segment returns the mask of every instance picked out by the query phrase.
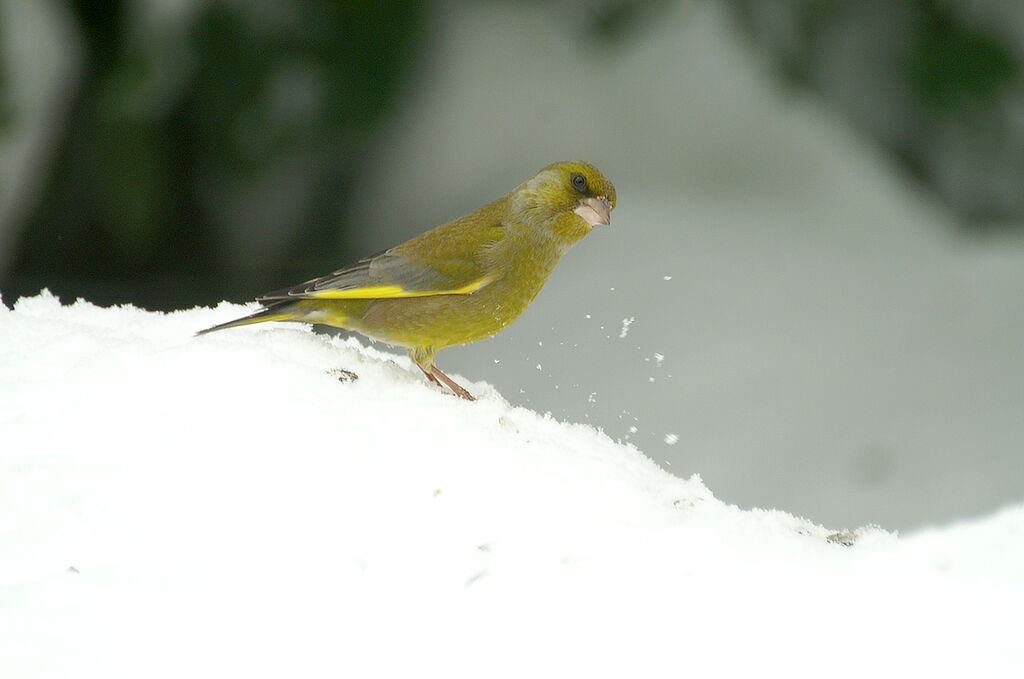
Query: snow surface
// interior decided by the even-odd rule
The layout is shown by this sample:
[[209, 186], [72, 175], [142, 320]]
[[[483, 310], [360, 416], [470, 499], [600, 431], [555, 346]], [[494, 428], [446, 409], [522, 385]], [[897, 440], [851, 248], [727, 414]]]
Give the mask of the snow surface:
[[[564, 423], [509, 404], [488, 384], [465, 382], [481, 400], [465, 403], [427, 384], [404, 358], [293, 326], [254, 326], [196, 338], [191, 333], [246, 312], [237, 304], [165, 314], [59, 302], [47, 293], [0, 309], [0, 670], [3, 677], [320, 676], [934, 676], [1024, 676], [1024, 505], [982, 519], [902, 537], [871, 527], [842, 535], [780, 511], [742, 510], [716, 500], [698, 478], [675, 478], [642, 454], [588, 426]], [[358, 381], [343, 383], [327, 373], [337, 367], [358, 373]]]

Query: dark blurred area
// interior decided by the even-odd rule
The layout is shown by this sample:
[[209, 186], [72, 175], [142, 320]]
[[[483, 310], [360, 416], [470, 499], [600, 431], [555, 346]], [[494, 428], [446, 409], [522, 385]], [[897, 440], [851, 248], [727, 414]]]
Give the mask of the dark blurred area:
[[1024, 89], [1021, 76], [1024, 68], [1024, 7], [1020, 3], [985, 0], [977, 2], [831, 2], [827, 0], [800, 0], [793, 2], [761, 2], [757, 0], [736, 0], [735, 5], [742, 25], [787, 81], [810, 88], [834, 104], [864, 132], [874, 138], [975, 229], [1019, 218], [1024, 214]]
[[[387, 139], [382, 125], [415, 84], [417, 65], [427, 52], [449, 47], [432, 43], [431, 6], [424, 2], [364, 2], [317, 0], [190, 1], [161, 16], [144, 3], [53, 0], [48, 5], [68, 24], [78, 64], [57, 95], [65, 113], [37, 155], [7, 171], [38, 173], [29, 191], [0, 193], [0, 200], [17, 202], [16, 209], [1, 205], [0, 287], [6, 304], [46, 287], [66, 300], [82, 297], [101, 305], [124, 303], [164, 310], [252, 298], [258, 293], [313, 277], [364, 254], [348, 248], [346, 234], [358, 228], [346, 213], [357, 178]], [[1024, 13], [1015, 4], [992, 0], [970, 3], [825, 1], [769, 2], [734, 0], [730, 3], [737, 26], [785, 81], [819, 93], [890, 154], [978, 232], [1024, 217], [1024, 40]], [[606, 49], [644, 40], [645, 30], [671, 2], [607, 0], [576, 7], [567, 2], [550, 4], [553, 22], [582, 11], [585, 20], [565, 21], [567, 39], [607, 38]], [[17, 70], [5, 46], [20, 29], [13, 0], [8, 0], [0, 19], [0, 151], [35, 121], [16, 106], [8, 90], [33, 75]], [[664, 63], [664, 78], [687, 65]]]
[[[345, 251], [345, 210], [353, 181], [373, 144], [379, 120], [391, 109], [421, 47], [425, 12], [422, 2], [308, 0], [263, 2], [198, 2], [177, 25], [146, 26], [135, 3], [76, 0], [66, 3], [83, 45], [82, 75], [76, 87], [68, 89], [69, 112], [40, 191], [25, 214], [2, 285], [5, 301], [48, 287], [62, 297], [83, 297], [100, 304], [128, 302], [156, 310], [251, 297], [264, 287], [290, 283], [356, 254]], [[17, 134], [16, 118], [3, 133]]]

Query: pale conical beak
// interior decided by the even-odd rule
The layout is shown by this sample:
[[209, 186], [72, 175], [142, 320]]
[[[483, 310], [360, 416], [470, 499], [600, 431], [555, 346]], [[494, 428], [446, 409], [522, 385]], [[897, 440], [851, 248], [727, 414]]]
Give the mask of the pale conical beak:
[[590, 197], [581, 200], [575, 209], [574, 212], [592, 226], [599, 225], [609, 225], [611, 208], [608, 200], [604, 197]]

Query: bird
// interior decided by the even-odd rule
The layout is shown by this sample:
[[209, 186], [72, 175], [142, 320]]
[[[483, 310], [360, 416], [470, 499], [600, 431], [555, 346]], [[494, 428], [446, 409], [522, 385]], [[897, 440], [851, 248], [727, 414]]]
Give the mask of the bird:
[[564, 254], [596, 226], [610, 224], [610, 214], [617, 202], [614, 184], [589, 162], [577, 160], [552, 163], [500, 198], [468, 214], [431, 229], [403, 243], [321, 277], [256, 298], [264, 308], [251, 315], [201, 330], [196, 335], [262, 322], [281, 321], [321, 324], [349, 330], [393, 346], [403, 347], [428, 380], [466, 400], [475, 400], [471, 393], [442, 372], [435, 363], [437, 352], [445, 347], [473, 342], [496, 334], [518, 318], [533, 301]]

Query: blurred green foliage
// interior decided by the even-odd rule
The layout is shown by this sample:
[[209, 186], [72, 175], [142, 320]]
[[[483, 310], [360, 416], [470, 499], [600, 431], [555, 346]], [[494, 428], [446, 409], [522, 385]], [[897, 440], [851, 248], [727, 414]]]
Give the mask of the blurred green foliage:
[[830, 101], [893, 154], [928, 187], [976, 228], [992, 223], [1019, 222], [1024, 215], [1024, 51], [1017, 26], [1024, 26], [1024, 5], [997, 0], [979, 0], [969, 3], [922, 0], [910, 2], [861, 2], [854, 0], [795, 0], [791, 2], [764, 2], [760, 0], [731, 0], [742, 27], [789, 82], [810, 88]]
[[[0, 63], [0, 134], [4, 133], [11, 124], [13, 115], [12, 106], [10, 100], [10, 91], [8, 81], [9, 76], [5, 68]], [[0, 40], [3, 40], [2, 31], [0, 31]]]
[[12, 299], [48, 286], [60, 295], [85, 296], [98, 303], [132, 302], [151, 308], [171, 308], [232, 298], [243, 299], [268, 286], [283, 285], [338, 264], [344, 245], [344, 214], [352, 182], [375, 140], [374, 131], [396, 98], [420, 44], [425, 11], [422, 2], [306, 0], [242, 3], [215, 0], [193, 3], [194, 11], [170, 26], [154, 25], [135, 3], [76, 0], [69, 4], [84, 36], [87, 59], [67, 128], [42, 195], [29, 216], [12, 273], [3, 284], [5, 298]]
[[1020, 78], [1020, 65], [1016, 62], [1008, 44], [1001, 43], [995, 36], [972, 26], [958, 23], [946, 12], [935, 11], [921, 17], [910, 39], [903, 66], [918, 101], [936, 115], [966, 118], [980, 111], [997, 107], [1002, 98]]

